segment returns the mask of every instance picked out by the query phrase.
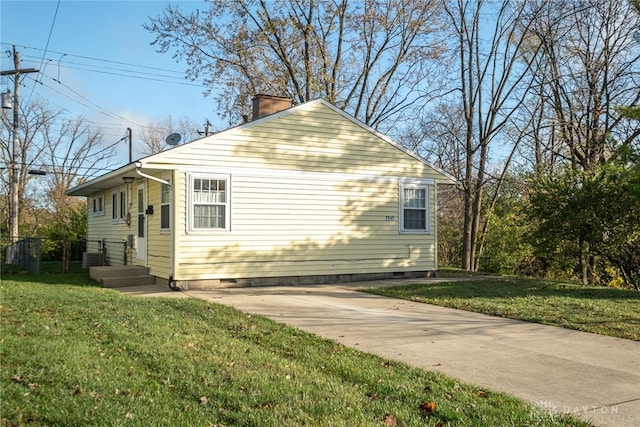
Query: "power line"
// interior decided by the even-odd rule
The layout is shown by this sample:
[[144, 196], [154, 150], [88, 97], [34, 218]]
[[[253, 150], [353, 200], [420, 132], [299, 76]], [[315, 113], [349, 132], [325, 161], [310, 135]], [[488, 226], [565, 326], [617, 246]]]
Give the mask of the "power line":
[[[118, 76], [147, 80], [193, 87], [200, 87], [204, 88], [203, 84], [186, 81], [184, 77], [173, 76], [165, 74], [153, 73], [121, 68], [98, 66], [91, 64], [80, 63], [69, 61], [56, 60], [51, 58], [46, 59], [51, 63], [53, 62], [57, 63], [58, 67], [63, 66], [68, 69]], [[37, 57], [26, 55], [24, 56], [28, 58], [35, 58]]]
[[[44, 61], [51, 38], [56, 20], [60, 4], [60, 0], [58, 0], [54, 14], [54, 16], [52, 22], [47, 39], [47, 40], [40, 64], [40, 65], [39, 69], [42, 69], [42, 64], [43, 66]], [[27, 105], [30, 101], [32, 96], [35, 89], [35, 84], [32, 88], [28, 98], [27, 99]]]
[[[62, 57], [74, 57], [112, 64], [120, 65], [154, 71], [155, 72], [140, 71], [133, 69], [127, 69], [82, 63], [78, 62], [57, 60], [50, 58], [46, 58], [46, 51], [40, 49], [22, 45], [16, 45], [22, 48], [45, 52], [40, 60], [43, 65], [45, 59], [49, 62], [57, 62], [59, 68], [62, 63], [65, 68], [110, 75], [161, 82], [186, 86], [204, 88], [204, 84], [185, 81], [185, 77], [172, 76], [171, 74], [182, 74], [182, 72], [154, 67], [127, 63], [86, 56], [63, 53], [64, 52], [49, 51], [49, 53], [54, 53], [62, 55]], [[52, 77], [42, 69], [40, 78], [36, 79], [32, 79], [34, 82], [45, 86], [68, 99], [78, 103], [86, 108], [96, 108], [103, 114], [111, 118], [120, 120], [124, 120], [142, 128], [149, 127], [110, 112], [79, 93], [58, 78]], [[84, 102], [72, 98], [42, 81], [44, 77], [48, 78], [63, 86], [83, 100]], [[35, 88], [35, 83], [31, 91], [32, 94]], [[32, 55], [31, 58], [38, 59]]]
[[[89, 104], [89, 105], [83, 103], [77, 100], [72, 99], [58, 91], [57, 92], [71, 100], [75, 101], [88, 108], [92, 107], [97, 109], [101, 113], [106, 116], [115, 119], [122, 120], [128, 122], [137, 126], [144, 127], [143, 125], [114, 113], [110, 112], [78, 92], [66, 84], [57, 79], [53, 78], [49, 76], [42, 72], [41, 75], [48, 78], [64, 87]], [[33, 80], [37, 83], [43, 84], [35, 80]], [[48, 86], [46, 86], [54, 90], [56, 90]]]
[[[41, 57], [30, 57], [35, 60], [39, 60], [41, 65], [45, 64], [45, 61], [58, 63], [58, 78], [52, 77], [49, 72], [41, 71], [40, 76], [35, 79], [31, 78], [32, 84], [30, 99], [35, 90], [35, 82], [87, 109], [94, 110], [111, 119], [130, 123], [140, 130], [153, 129], [154, 125], [144, 125], [107, 110], [90, 99], [80, 93], [68, 84], [63, 82], [60, 77], [60, 67], [131, 78], [142, 79], [198, 87], [204, 87], [200, 84], [185, 82], [183, 78], [176, 76], [183, 73], [177, 71], [98, 58], [52, 51], [48, 51], [48, 47], [60, 3], [59, 0], [50, 31], [45, 50], [26, 46], [20, 46], [25, 49], [43, 52]], [[109, 129], [117, 131], [123, 128], [113, 123], [95, 121], [83, 118], [86, 122], [99, 127], [101, 131], [106, 130], [108, 132], [101, 132], [103, 137], [110, 135]], [[48, 57], [47, 53], [63, 55], [57, 61]], [[62, 61], [64, 57], [80, 58], [82, 61]], [[57, 105], [64, 111], [71, 113], [70, 109]], [[54, 85], [45, 83], [47, 79], [58, 84]], [[95, 61], [99, 64], [85, 63], [87, 61]], [[60, 131], [62, 131], [65, 122], [61, 122]], [[117, 65], [115, 66], [102, 65], [102, 63]], [[106, 149], [110, 149], [121, 140]], [[8, 43], [0, 43], [4, 45]], [[129, 68], [120, 67], [125, 66]]]
[[[113, 132], [121, 133], [123, 125], [111, 122], [103, 122], [89, 119], [82, 116], [82, 120], [99, 128], [103, 137], [115, 136]], [[67, 98], [69, 100], [87, 108], [93, 109], [92, 106], [71, 97], [54, 87], [42, 81], [37, 81], [31, 78], [36, 83], [47, 88], [61, 96]], [[57, 128], [60, 132], [64, 124], [74, 120], [75, 119], [60, 118], [50, 119], [50, 123], [61, 125]], [[132, 122], [139, 130], [155, 129], [153, 124], [147, 125], [143, 125]], [[60, 110], [69, 113], [73, 113], [66, 107], [64, 107], [56, 103], [50, 99], [46, 101], [57, 106]], [[24, 83], [20, 82], [20, 86], [25, 86]], [[46, 75], [50, 80], [52, 78]], [[26, 78], [30, 78], [28, 75]], [[122, 120], [119, 117], [118, 120]]]
[[[60, 59], [56, 59], [48, 58], [48, 61], [57, 62], [60, 64], [69, 64], [90, 67], [103, 68], [103, 69], [134, 73], [144, 75], [149, 75], [159, 77], [165, 77], [171, 79], [184, 79], [184, 72], [180, 71], [172, 70], [144, 65], [133, 64], [125, 62], [111, 60], [92, 57], [90, 56], [76, 55], [63, 52], [50, 51], [48, 53], [60, 55]], [[110, 64], [120, 65], [154, 71], [155, 72], [177, 74], [175, 77], [168, 75], [158, 74], [147, 72], [133, 70], [129, 70], [115, 67], [108, 67], [90, 64], [79, 63], [68, 61], [61, 61], [63, 57], [77, 58]], [[26, 46], [15, 45], [23, 49], [28, 49], [38, 51], [42, 51], [42, 49]], [[192, 86], [201, 86], [203, 85], [193, 83]], [[98, 72], [99, 71], [89, 69], [88, 71]], [[5, 45], [9, 43], [1, 43]], [[179, 78], [177, 75], [183, 76]], [[130, 76], [125, 74], [125, 76], [132, 77]], [[25, 55], [27, 57], [31, 56]]]
[[53, 30], [57, 16], [60, 4], [60, 0], [58, 0], [56, 7], [56, 8], [52, 22], [47, 40], [43, 54], [40, 65], [40, 69], [41, 68], [44, 61], [51, 38], [53, 31]]

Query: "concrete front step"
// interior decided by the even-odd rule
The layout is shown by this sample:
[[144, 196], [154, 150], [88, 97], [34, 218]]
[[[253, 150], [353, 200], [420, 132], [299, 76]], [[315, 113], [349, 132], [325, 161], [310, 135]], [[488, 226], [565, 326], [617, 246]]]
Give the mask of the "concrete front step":
[[129, 286], [135, 286], [142, 285], [155, 284], [155, 276], [146, 275], [144, 276], [129, 276], [117, 277], [103, 278], [101, 282], [102, 286], [106, 288], [113, 288]]
[[117, 287], [142, 285], [155, 283], [155, 277], [149, 275], [149, 268], [138, 266], [97, 266], [89, 268], [89, 274], [91, 278], [99, 283], [104, 287], [112, 288]]

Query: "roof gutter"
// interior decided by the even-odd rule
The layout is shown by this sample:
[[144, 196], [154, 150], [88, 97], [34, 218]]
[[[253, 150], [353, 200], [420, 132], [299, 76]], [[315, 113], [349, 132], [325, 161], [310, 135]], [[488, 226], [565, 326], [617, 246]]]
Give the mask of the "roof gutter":
[[142, 162], [136, 162], [136, 172], [139, 176], [167, 185], [171, 186], [173, 185], [169, 182], [161, 179], [144, 173], [140, 170], [143, 167]]

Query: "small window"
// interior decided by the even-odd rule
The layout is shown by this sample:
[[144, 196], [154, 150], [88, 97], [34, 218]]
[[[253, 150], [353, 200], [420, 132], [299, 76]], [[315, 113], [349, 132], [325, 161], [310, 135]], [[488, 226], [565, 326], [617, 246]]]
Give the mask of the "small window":
[[104, 197], [103, 193], [96, 193], [92, 198], [92, 212], [93, 216], [99, 216], [104, 215]]
[[118, 193], [114, 191], [112, 194], [112, 222], [114, 222], [118, 220]]
[[121, 190], [118, 188], [113, 190], [112, 195], [112, 223], [117, 224], [125, 221], [127, 210], [127, 205], [126, 201], [127, 199], [126, 192]]
[[160, 216], [160, 228], [165, 230], [170, 228], [170, 196], [171, 186], [166, 184], [162, 184], [161, 191]]
[[401, 198], [401, 210], [400, 214], [401, 222], [401, 231], [406, 232], [429, 232], [429, 186], [401, 186], [400, 190]]
[[194, 231], [219, 230], [229, 230], [229, 177], [193, 175], [189, 178], [190, 186], [190, 203], [189, 230]]
[[124, 220], [126, 215], [126, 192], [122, 191], [120, 193], [119, 220]]

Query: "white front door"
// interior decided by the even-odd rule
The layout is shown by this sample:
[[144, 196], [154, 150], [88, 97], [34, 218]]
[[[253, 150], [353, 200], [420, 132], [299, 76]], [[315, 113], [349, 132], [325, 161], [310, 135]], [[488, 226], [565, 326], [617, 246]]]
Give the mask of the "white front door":
[[147, 255], [147, 243], [146, 239], [147, 231], [146, 217], [145, 210], [147, 205], [146, 198], [145, 183], [140, 183], [137, 188], [137, 259], [143, 263], [146, 267]]

